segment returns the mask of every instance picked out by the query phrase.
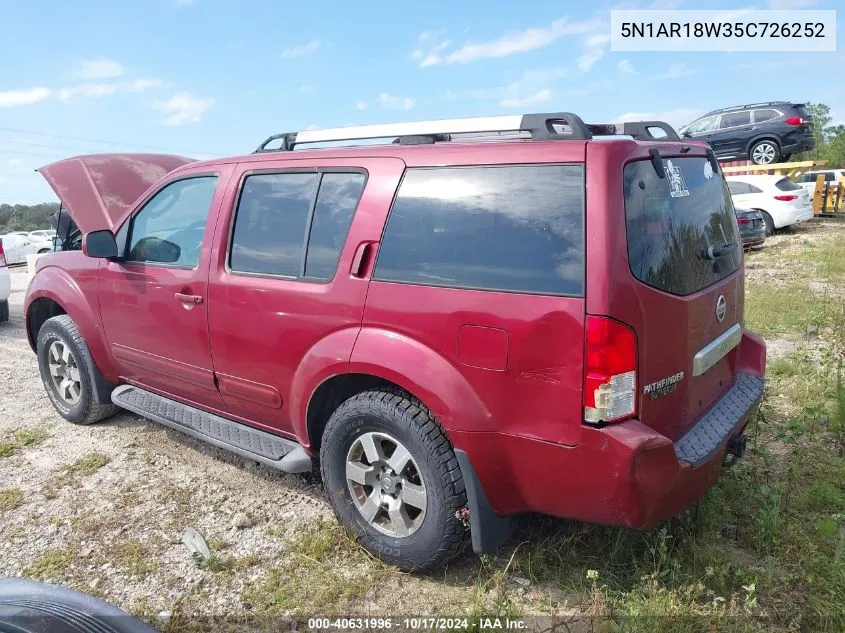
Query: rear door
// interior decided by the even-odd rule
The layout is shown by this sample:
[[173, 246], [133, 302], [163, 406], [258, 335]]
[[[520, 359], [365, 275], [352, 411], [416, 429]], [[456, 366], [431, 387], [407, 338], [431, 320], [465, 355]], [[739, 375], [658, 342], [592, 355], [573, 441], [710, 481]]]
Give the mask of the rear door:
[[277, 432], [292, 434], [291, 397], [293, 381], [305, 359], [313, 358], [317, 345], [339, 362], [347, 362], [360, 327], [368, 283], [364, 268], [366, 248], [378, 241], [387, 207], [404, 169], [404, 162], [394, 158], [326, 159], [292, 159], [287, 153], [260, 163], [250, 162], [238, 165], [234, 178], [237, 183], [228, 194], [215, 243], [209, 286], [209, 327], [215, 371], [221, 393], [232, 416]]
[[667, 155], [670, 149], [662, 149], [660, 163], [666, 175], [662, 177], [642, 149], [637, 157], [624, 165], [621, 189], [611, 189], [611, 195], [621, 195], [625, 207], [620, 227], [609, 226], [624, 236], [619, 246], [626, 261], [616, 257], [613, 268], [628, 268], [611, 274], [601, 292], [611, 316], [631, 326], [637, 332], [639, 420], [671, 439], [676, 440], [734, 383], [735, 347], [740, 337], [743, 305], [742, 249], [731, 198], [723, 178], [702, 155]]

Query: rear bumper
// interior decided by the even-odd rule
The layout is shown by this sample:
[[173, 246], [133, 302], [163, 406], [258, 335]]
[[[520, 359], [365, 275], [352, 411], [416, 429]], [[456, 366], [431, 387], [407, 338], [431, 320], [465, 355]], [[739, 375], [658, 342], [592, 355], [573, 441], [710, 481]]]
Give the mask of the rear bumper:
[[453, 442], [469, 456], [492, 508], [500, 517], [527, 511], [598, 523], [643, 528], [658, 524], [693, 504], [715, 483], [722, 467], [726, 447], [731, 439], [741, 434], [758, 409], [763, 393], [763, 369], [765, 365], [765, 346], [757, 336], [746, 333], [741, 340], [736, 382], [683, 438], [674, 443], [635, 419], [600, 429], [584, 426], [579, 446], [570, 447], [530, 438], [491, 433], [454, 433]]
[[784, 220], [785, 220], [781, 226], [787, 226], [804, 222], [814, 218], [814, 213], [811, 204], [805, 205], [807, 206], [791, 208], [783, 214]]
[[798, 142], [788, 145], [784, 145], [782, 148], [782, 154], [791, 154], [814, 149], [815, 145], [815, 139], [811, 136], [801, 138]]
[[8, 299], [11, 289], [11, 281], [10, 274], [8, 268], [4, 266], [5, 267], [0, 267], [0, 301], [4, 301]]

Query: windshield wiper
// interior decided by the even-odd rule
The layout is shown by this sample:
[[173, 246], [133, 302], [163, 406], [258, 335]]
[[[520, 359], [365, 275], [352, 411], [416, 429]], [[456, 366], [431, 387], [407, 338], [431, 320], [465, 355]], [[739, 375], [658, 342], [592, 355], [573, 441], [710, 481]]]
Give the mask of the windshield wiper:
[[704, 251], [701, 254], [702, 259], [716, 260], [716, 259], [732, 253], [736, 245], [730, 242], [728, 242], [721, 244], [712, 244]]

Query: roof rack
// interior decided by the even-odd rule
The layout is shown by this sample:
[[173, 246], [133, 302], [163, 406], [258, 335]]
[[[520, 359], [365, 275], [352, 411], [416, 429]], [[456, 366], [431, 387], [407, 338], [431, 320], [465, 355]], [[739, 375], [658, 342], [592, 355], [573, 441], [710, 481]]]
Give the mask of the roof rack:
[[[662, 141], [681, 141], [673, 128], [665, 122], [657, 121], [628, 122], [621, 124], [587, 124], [577, 115], [567, 112], [558, 112], [424, 121], [335, 128], [276, 134], [268, 137], [254, 152], [292, 151], [296, 146], [306, 144], [394, 138], [393, 143], [406, 145], [429, 144], [453, 140], [456, 135], [500, 135], [504, 133], [516, 133], [529, 134], [532, 140], [563, 140], [590, 139], [594, 136], [601, 136], [623, 134], [639, 140]], [[281, 141], [279, 147], [267, 148], [273, 141]], [[656, 136], [655, 130], [661, 131]]]
[[764, 107], [788, 104], [791, 102], [785, 101], [771, 101], [769, 102], [764, 102], [747, 104], [741, 105], [718, 109], [709, 112], [706, 114], [713, 114], [756, 107]]

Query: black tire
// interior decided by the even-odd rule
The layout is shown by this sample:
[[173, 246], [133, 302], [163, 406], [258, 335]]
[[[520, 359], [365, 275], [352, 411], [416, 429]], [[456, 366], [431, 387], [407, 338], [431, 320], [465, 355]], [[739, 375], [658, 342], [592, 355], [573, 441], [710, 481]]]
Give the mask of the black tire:
[[774, 235], [776, 229], [772, 218], [768, 212], [760, 210], [764, 221], [765, 229], [765, 234], [767, 238]]
[[[753, 144], [749, 151], [749, 157], [752, 163], [760, 165], [764, 165], [777, 163], [780, 159], [780, 147], [776, 141], [769, 139], [763, 139]], [[770, 149], [765, 153], [771, 156], [771, 160], [758, 160], [755, 156], [755, 150], [766, 148]]]
[[780, 158], [781, 162], [787, 162], [791, 158], [792, 154], [782, 154]]
[[0, 301], [0, 322], [5, 322], [9, 320], [9, 305], [8, 300], [3, 300], [5, 301]]
[[[98, 391], [95, 387], [95, 381], [104, 382], [99, 376], [89, 350], [72, 319], [66, 315], [60, 315], [47, 320], [40, 329], [37, 340], [37, 355], [39, 371], [47, 393], [54, 407], [63, 418], [76, 424], [87, 425], [100, 421], [115, 414], [120, 409], [105, 399], [111, 394], [104, 394], [103, 399], [98, 396]], [[78, 402], [69, 403], [59, 395], [58, 390], [51, 377], [48, 358], [51, 345], [57, 340], [68, 349], [78, 371], [80, 387]]]
[[[385, 389], [359, 393], [341, 404], [331, 416], [324, 433], [320, 453], [321, 473], [331, 506], [342, 525], [357, 538], [362, 546], [379, 558], [404, 570], [417, 572], [442, 566], [462, 551], [466, 544], [469, 531], [455, 513], [467, 504], [465, 485], [452, 445], [439, 423], [423, 404], [402, 390]], [[347, 457], [354, 442], [368, 432], [387, 433], [401, 442], [418, 466], [420, 478], [424, 484], [427, 498], [424, 518], [416, 531], [407, 536], [396, 537], [380, 532], [364, 518], [350, 492], [346, 477]]]

